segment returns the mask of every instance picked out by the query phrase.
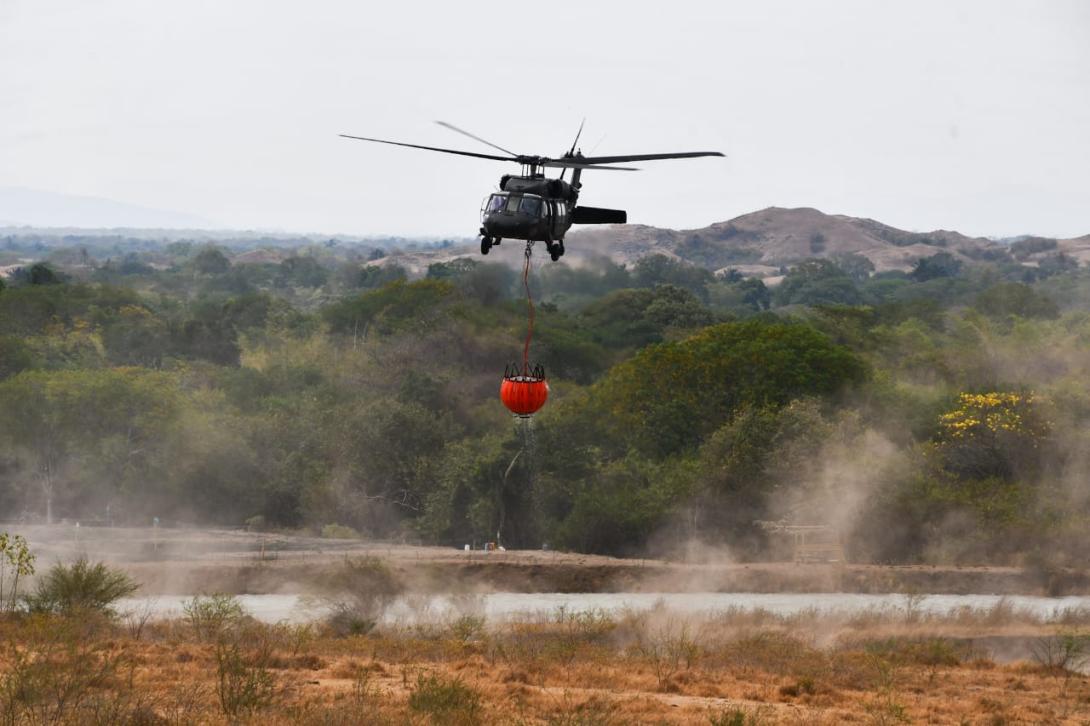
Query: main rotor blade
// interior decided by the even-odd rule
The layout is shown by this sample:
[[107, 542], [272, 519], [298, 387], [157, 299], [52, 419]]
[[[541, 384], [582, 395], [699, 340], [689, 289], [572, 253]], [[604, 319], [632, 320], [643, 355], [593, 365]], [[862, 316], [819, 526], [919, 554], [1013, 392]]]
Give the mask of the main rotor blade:
[[[579, 128], [571, 146], [569, 150], [564, 156], [569, 158], [574, 156], [577, 144], [585, 124], [585, 116], [581, 121]], [[567, 168], [563, 169], [559, 178], [563, 180]]]
[[585, 123], [585, 116], [582, 120], [579, 128], [569, 151], [569, 155], [573, 155], [575, 152], [576, 146], [583, 130]]
[[542, 167], [600, 170], [613, 170], [638, 171], [638, 168], [590, 164], [583, 163], [581, 159], [567, 160], [569, 159], [560, 159], [556, 160], [548, 160], [540, 161], [537, 165]]
[[448, 129], [473, 139], [486, 145], [514, 156], [519, 156], [514, 152], [512, 152], [484, 139], [444, 121], [435, 121], [435, 123]]
[[426, 146], [386, 140], [342, 134], [338, 136], [346, 138], [400, 146], [434, 151], [444, 153], [480, 158], [504, 161], [518, 161], [518, 157], [514, 156], [507, 157], [435, 147]]
[[697, 152], [688, 152], [653, 154], [623, 155], [590, 157], [574, 157], [580, 162], [586, 164], [592, 164], [638, 161], [706, 157], [723, 157], [722, 152], [710, 151], [701, 151]]

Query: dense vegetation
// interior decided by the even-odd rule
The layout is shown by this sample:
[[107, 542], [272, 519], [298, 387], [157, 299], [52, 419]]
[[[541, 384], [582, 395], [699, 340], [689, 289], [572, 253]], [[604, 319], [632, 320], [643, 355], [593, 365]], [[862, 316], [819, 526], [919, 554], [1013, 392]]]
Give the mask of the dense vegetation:
[[529, 427], [512, 421], [496, 398], [502, 365], [518, 358], [526, 320], [519, 280], [509, 267], [463, 259], [431, 265], [425, 278], [412, 280], [393, 261], [367, 266], [384, 253], [311, 244], [267, 260], [212, 246], [175, 242], [121, 250], [121, 258], [55, 249], [10, 276], [0, 294], [0, 511], [30, 519], [80, 518], [142, 525], [151, 521], [313, 529], [454, 545], [498, 539], [509, 547], [551, 546], [597, 552], [685, 552], [695, 543], [726, 548], [736, 557], [767, 557], [775, 548], [761, 520], [830, 524], [841, 532], [854, 559], [882, 561], [1005, 561], [1085, 556], [1090, 440], [1090, 273], [1067, 260], [1027, 268], [1009, 259], [965, 265], [946, 252], [921, 260], [911, 272], [878, 272], [863, 258], [805, 260], [776, 286], [652, 256], [627, 269], [604, 261], [579, 267], [544, 264], [532, 281], [540, 304], [533, 357], [549, 370], [553, 398]]

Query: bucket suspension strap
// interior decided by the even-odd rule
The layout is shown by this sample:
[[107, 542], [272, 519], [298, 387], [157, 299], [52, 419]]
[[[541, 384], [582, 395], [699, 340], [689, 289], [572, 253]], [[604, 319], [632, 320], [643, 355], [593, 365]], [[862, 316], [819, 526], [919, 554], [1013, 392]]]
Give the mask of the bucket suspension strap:
[[534, 329], [535, 315], [535, 309], [528, 281], [529, 276], [532, 252], [534, 241], [528, 240], [525, 247], [524, 258], [523, 282], [526, 295], [528, 310], [528, 324], [527, 333], [524, 345], [523, 358], [522, 364], [523, 370], [523, 375], [529, 376], [532, 373], [529, 365], [529, 351]]

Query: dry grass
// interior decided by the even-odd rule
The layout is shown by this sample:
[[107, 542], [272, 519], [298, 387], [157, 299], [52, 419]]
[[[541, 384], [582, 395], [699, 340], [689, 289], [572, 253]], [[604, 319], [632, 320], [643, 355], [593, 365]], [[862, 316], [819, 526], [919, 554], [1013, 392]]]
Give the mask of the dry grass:
[[[618, 615], [564, 612], [489, 624], [471, 612], [423, 623], [378, 627], [366, 635], [341, 636], [324, 626], [266, 625], [241, 617], [212, 639], [185, 620], [146, 623], [137, 635], [123, 623], [38, 616], [0, 620], [0, 723], [229, 724], [569, 724], [692, 723], [710, 724], [839, 723], [1085, 723], [1090, 717], [1090, 682], [1070, 667], [1080, 663], [1086, 618], [1069, 614], [1047, 623], [1011, 610], [910, 618], [896, 612], [840, 617], [808, 613], [784, 618], [761, 612], [731, 612], [692, 618], [659, 609]], [[1024, 656], [1010, 658], [1020, 642]]]

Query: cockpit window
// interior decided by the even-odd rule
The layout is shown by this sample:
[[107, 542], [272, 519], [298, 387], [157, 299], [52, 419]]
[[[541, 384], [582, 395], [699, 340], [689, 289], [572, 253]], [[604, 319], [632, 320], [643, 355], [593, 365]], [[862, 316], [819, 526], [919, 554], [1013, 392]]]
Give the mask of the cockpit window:
[[492, 213], [500, 211], [504, 206], [507, 201], [507, 195], [493, 194], [490, 199], [487, 208], [487, 213]]
[[536, 197], [530, 197], [528, 196], [523, 198], [520, 208], [520, 211], [524, 214], [536, 217], [540, 215], [541, 205], [541, 199]]
[[518, 211], [519, 205], [522, 198], [521, 196], [511, 196], [508, 200], [506, 208], [506, 211], [510, 213], [514, 213]]

